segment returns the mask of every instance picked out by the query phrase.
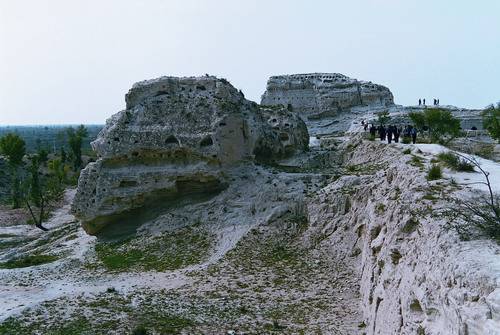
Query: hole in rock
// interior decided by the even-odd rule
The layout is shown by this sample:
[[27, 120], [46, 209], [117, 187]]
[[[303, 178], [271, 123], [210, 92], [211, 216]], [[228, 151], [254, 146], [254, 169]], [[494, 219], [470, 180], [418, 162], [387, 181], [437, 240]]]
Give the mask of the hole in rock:
[[177, 138], [175, 136], [171, 135], [165, 139], [165, 144], [179, 144], [179, 142]]
[[207, 136], [205, 137], [201, 140], [200, 145], [202, 147], [211, 146], [213, 145], [213, 141], [211, 137], [212, 136]]

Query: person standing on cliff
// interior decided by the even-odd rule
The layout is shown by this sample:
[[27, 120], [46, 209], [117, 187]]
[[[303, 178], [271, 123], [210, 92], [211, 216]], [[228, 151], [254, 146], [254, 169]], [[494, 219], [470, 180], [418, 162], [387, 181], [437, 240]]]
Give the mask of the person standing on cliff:
[[422, 102], [420, 98], [418, 101], [419, 106], [420, 106]]
[[425, 107], [425, 97], [423, 100], [423, 104]]

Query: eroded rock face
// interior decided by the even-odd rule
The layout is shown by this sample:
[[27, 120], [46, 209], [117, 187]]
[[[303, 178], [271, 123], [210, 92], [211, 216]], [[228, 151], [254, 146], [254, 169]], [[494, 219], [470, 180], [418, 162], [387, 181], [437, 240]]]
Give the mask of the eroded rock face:
[[271, 77], [268, 81], [266, 90], [262, 97], [261, 101], [262, 105], [275, 105], [280, 104], [285, 106], [289, 106], [296, 112], [304, 118], [313, 119], [336, 116], [340, 113], [348, 111], [353, 107], [360, 106], [389, 106], [394, 104], [392, 94], [388, 88], [370, 82], [360, 81], [348, 77], [341, 74], [313, 73], [314, 74], [300, 74], [276, 76]]
[[271, 160], [308, 147], [308, 137], [307, 128], [301, 119], [282, 108], [263, 109], [258, 105], [245, 99], [243, 95], [225, 80], [210, 76], [184, 78], [164, 77], [135, 84], [126, 96], [126, 110], [113, 115], [92, 145], [99, 157], [98, 161], [90, 164], [82, 171], [72, 209], [76, 216], [81, 219], [87, 232], [94, 234], [109, 222], [119, 219], [122, 214], [166, 198], [174, 198], [181, 194], [212, 192], [224, 188], [228, 181], [224, 172], [225, 168], [237, 163], [256, 159]]

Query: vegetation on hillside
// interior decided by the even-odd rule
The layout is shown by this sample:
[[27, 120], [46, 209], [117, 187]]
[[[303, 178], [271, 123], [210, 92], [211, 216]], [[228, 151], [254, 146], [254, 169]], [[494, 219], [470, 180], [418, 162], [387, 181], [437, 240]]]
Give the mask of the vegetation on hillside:
[[418, 129], [427, 130], [429, 134], [430, 140], [433, 143], [447, 144], [460, 135], [461, 131], [460, 120], [452, 115], [450, 111], [437, 108], [429, 108], [422, 112], [412, 112], [408, 114], [413, 123]]
[[[15, 133], [8, 133], [0, 138], [0, 154], [4, 155], [8, 163], [11, 181], [8, 186], [10, 195], [7, 199], [13, 208], [25, 207], [31, 218], [28, 222], [45, 231], [43, 222], [48, 218], [52, 203], [60, 199], [65, 188], [69, 185], [75, 184], [78, 178], [80, 170], [83, 165], [82, 148], [89, 133], [85, 126], [81, 125], [75, 129], [71, 127], [64, 129], [66, 143], [60, 143], [59, 149], [40, 146], [33, 152], [27, 152], [25, 139]], [[65, 151], [66, 146], [70, 148], [69, 155]]]
[[496, 140], [500, 143], [500, 102], [496, 106], [492, 105], [488, 106], [482, 113], [483, 123], [483, 127], [489, 132], [491, 137]]

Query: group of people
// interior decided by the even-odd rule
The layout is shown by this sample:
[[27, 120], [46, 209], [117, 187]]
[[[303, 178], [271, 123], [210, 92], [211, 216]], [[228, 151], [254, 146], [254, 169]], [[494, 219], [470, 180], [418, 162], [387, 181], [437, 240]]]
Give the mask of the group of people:
[[[414, 144], [416, 143], [417, 133], [417, 128], [411, 125], [406, 125], [404, 128], [393, 125], [390, 125], [386, 127], [383, 125], [376, 127], [373, 123], [369, 128], [370, 135], [374, 138], [378, 135], [381, 141], [386, 141], [390, 144], [394, 140], [395, 143], [398, 143], [402, 133], [404, 138], [405, 137], [411, 138], [412, 143]], [[364, 130], [367, 131], [369, 124], [363, 120], [362, 123]]]
[[[419, 99], [418, 102], [419, 106], [422, 105], [426, 105], [426, 101], [425, 98], [423, 99]], [[439, 99], [435, 99], [434, 97], [433, 105], [439, 105]]]

